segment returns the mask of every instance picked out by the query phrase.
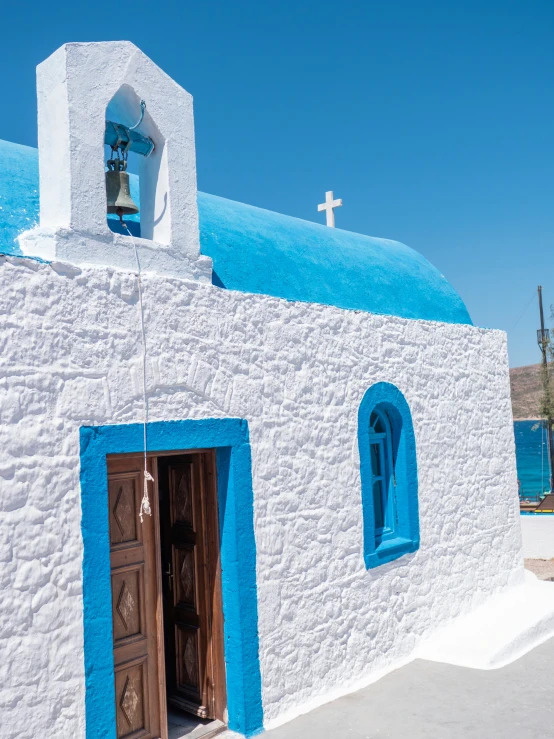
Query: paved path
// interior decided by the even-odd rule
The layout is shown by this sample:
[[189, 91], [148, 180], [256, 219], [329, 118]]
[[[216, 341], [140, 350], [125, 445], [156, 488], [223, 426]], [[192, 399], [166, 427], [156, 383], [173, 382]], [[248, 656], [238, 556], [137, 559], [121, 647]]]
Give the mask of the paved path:
[[369, 687], [328, 704], [264, 735], [268, 739], [554, 739], [554, 637], [510, 665], [496, 670], [483, 671], [418, 660], [390, 674]]
[[524, 559], [525, 568], [533, 572], [539, 579], [548, 580], [554, 579], [554, 559], [542, 560], [544, 559]]

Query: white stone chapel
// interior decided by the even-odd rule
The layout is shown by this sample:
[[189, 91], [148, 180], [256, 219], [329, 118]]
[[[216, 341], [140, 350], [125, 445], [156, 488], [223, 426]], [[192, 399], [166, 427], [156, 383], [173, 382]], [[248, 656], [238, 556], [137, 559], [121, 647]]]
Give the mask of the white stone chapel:
[[[130, 42], [68, 43], [37, 67], [39, 150], [0, 141], [0, 737], [8, 739], [178, 739], [192, 720], [210, 736], [227, 731], [250, 737], [372, 681], [419, 655], [423, 645], [502, 595], [525, 587], [505, 333], [475, 327], [458, 293], [428, 261], [407, 246], [285, 216], [197, 191], [192, 97]], [[107, 216], [106, 165], [108, 151], [112, 192]], [[128, 176], [127, 161], [137, 161], [139, 174]]]

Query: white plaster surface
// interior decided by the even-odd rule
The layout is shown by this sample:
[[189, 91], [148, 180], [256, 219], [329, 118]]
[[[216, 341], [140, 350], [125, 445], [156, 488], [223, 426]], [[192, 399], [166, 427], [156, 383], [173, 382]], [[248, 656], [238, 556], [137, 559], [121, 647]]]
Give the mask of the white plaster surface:
[[531, 516], [520, 516], [523, 541], [523, 552], [525, 558], [534, 559], [549, 559], [554, 558], [554, 515], [544, 514], [538, 514]]
[[[266, 726], [274, 726], [329, 699], [367, 684], [395, 666], [410, 661], [421, 639], [504, 588], [522, 583], [524, 577], [505, 333], [466, 326], [407, 320], [223, 290], [208, 284], [147, 274], [143, 277], [151, 420], [239, 416], [249, 421], [253, 460], [260, 648]], [[136, 276], [109, 268], [82, 268], [57, 262], [51, 265], [14, 257], [0, 257], [0, 718], [2, 739], [84, 738], [84, 701], [79, 464], [79, 426], [86, 424], [142, 422], [141, 351]], [[378, 380], [394, 383], [405, 394], [413, 415], [418, 458], [421, 547], [418, 552], [368, 572], [364, 567], [356, 411], [366, 389]]]

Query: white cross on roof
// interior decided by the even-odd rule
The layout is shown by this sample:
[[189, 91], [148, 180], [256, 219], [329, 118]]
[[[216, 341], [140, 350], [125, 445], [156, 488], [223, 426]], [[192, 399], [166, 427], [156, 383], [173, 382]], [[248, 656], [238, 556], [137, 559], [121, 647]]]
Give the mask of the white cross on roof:
[[342, 206], [342, 199], [338, 199], [334, 200], [333, 191], [327, 191], [325, 194], [325, 203], [318, 205], [318, 212], [326, 211], [326, 226], [335, 228], [335, 223], [334, 208]]

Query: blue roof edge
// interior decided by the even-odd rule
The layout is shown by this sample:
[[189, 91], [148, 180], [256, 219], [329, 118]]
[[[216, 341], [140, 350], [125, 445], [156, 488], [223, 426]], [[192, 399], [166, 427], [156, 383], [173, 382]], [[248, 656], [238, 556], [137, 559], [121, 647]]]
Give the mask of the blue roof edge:
[[[213, 259], [213, 284], [222, 288], [282, 298], [291, 301], [325, 304], [345, 309], [406, 318], [473, 325], [468, 311], [460, 296], [438, 270], [418, 252], [399, 242], [371, 237], [322, 225], [211, 195], [198, 192], [201, 252]], [[0, 141], [0, 253], [22, 257], [16, 236], [37, 224], [39, 215], [38, 152], [33, 148]], [[138, 202], [138, 177], [133, 177], [131, 184], [132, 197]], [[138, 219], [132, 219], [132, 230], [138, 233]]]

